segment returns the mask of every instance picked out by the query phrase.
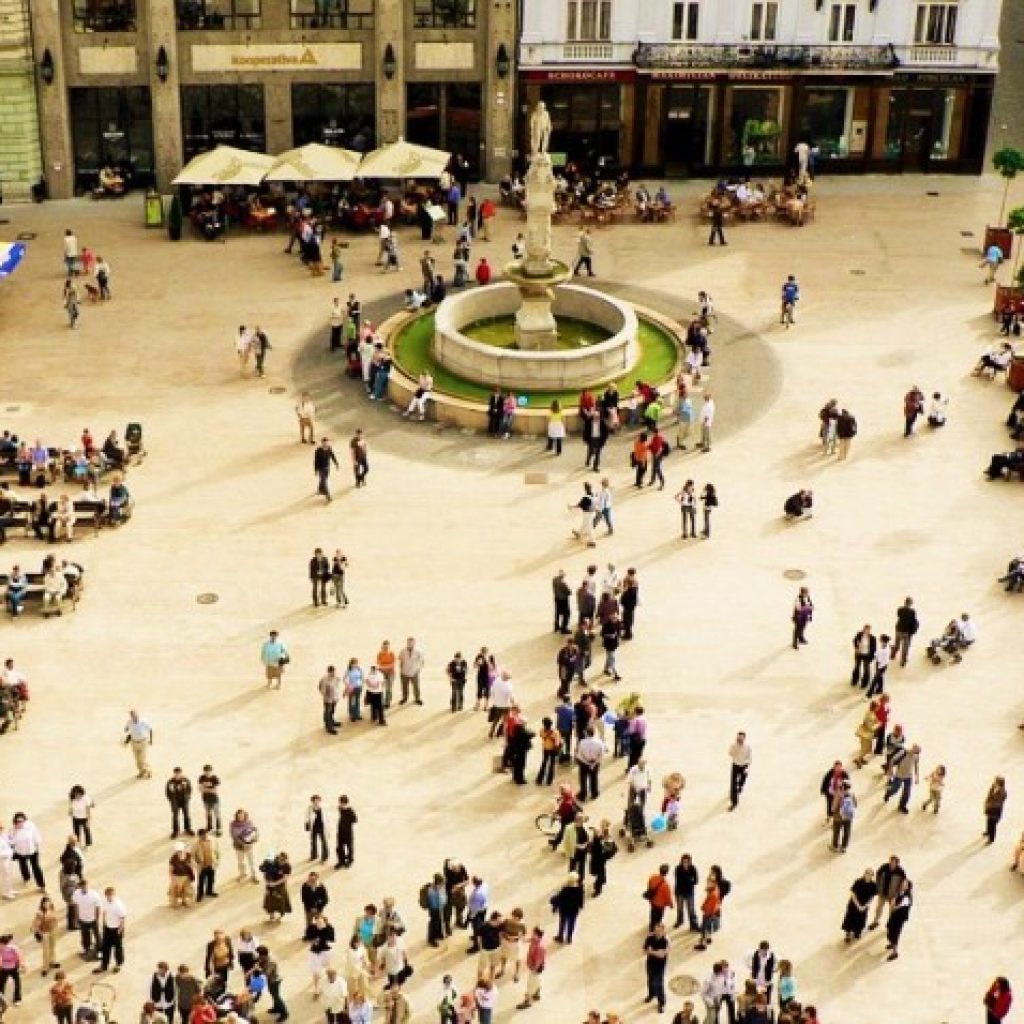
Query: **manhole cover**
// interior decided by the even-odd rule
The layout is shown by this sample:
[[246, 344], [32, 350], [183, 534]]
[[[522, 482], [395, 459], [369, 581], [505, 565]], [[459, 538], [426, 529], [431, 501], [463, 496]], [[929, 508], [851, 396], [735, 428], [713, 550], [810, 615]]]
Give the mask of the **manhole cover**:
[[975, 237], [975, 232], [967, 230], [962, 230], [960, 233], [961, 236], [965, 238], [971, 238]]
[[268, 389], [270, 394], [278, 395], [286, 393], [287, 389], [282, 386], [273, 386]]
[[17, 240], [22, 241], [28, 241], [33, 240], [37, 238], [37, 234], [34, 232], [21, 232], [16, 236]]
[[926, 195], [930, 197], [937, 197], [941, 194], [937, 191], [928, 191], [927, 190]]
[[783, 574], [786, 579], [796, 581], [805, 579], [807, 577], [807, 573], [803, 570], [797, 569], [786, 569]]
[[962, 254], [974, 257], [977, 257], [978, 253], [978, 248], [974, 246], [968, 247], [959, 247]]
[[10, 220], [7, 218], [0, 218], [0, 225], [5, 225], [10, 223]]
[[672, 977], [668, 983], [668, 988], [674, 995], [683, 997], [691, 995], [695, 993], [699, 990], [699, 983], [696, 977], [683, 974]]
[[216, 603], [219, 599], [218, 594], [211, 592], [204, 592], [197, 595], [196, 600], [197, 603], [203, 605], [208, 605]]
[[866, 276], [866, 271], [862, 269], [851, 269], [850, 273], [855, 276]]
[[20, 411], [21, 407], [20, 405], [10, 405], [5, 407], [4, 411], [7, 413], [15, 413]]

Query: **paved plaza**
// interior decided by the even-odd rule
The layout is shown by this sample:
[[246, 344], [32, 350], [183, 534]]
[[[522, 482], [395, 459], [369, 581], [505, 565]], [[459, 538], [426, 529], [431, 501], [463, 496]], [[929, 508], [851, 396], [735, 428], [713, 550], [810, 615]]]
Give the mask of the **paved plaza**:
[[[722, 957], [742, 976], [760, 939], [793, 962], [799, 997], [828, 1024], [980, 1022], [982, 996], [997, 973], [1022, 984], [1021, 877], [1006, 870], [1024, 824], [1019, 650], [1024, 601], [995, 582], [1020, 547], [1024, 485], [984, 479], [990, 453], [1007, 449], [1008, 387], [969, 375], [981, 350], [997, 336], [977, 248], [1000, 205], [998, 179], [822, 178], [816, 220], [802, 229], [762, 222], [729, 227], [727, 248], [707, 248], [707, 227], [693, 215], [703, 183], [670, 185], [683, 210], [674, 224], [616, 226], [595, 232], [597, 283], [683, 318], [706, 288], [720, 313], [708, 383], [721, 412], [712, 453], [674, 452], [666, 461], [667, 489], [632, 490], [626, 438], [612, 439], [603, 466], [615, 490], [616, 533], [588, 552], [569, 536], [586, 471], [578, 437], [555, 459], [538, 440], [500, 440], [403, 420], [392, 407], [371, 405], [327, 348], [330, 299], [356, 291], [374, 321], [400, 307], [399, 290], [418, 282], [419, 232], [402, 229], [403, 274], [379, 273], [373, 236], [349, 236], [342, 284], [309, 277], [278, 236], [230, 236], [226, 244], [181, 240], [142, 228], [142, 199], [3, 208], [6, 234], [35, 232], [25, 264], [0, 286], [0, 427], [57, 446], [141, 421], [148, 455], [126, 478], [137, 506], [131, 522], [60, 551], [86, 567], [86, 592], [73, 615], [4, 619], [0, 647], [29, 676], [33, 700], [19, 731], [0, 737], [0, 821], [23, 809], [43, 832], [43, 866], [54, 897], [71, 784], [82, 783], [97, 801], [86, 875], [97, 888], [113, 883], [127, 906], [126, 969], [116, 977], [119, 1023], [135, 1022], [157, 960], [199, 971], [212, 930], [251, 927], [280, 960], [292, 1021], [323, 1021], [311, 991], [298, 894], [309, 854], [303, 821], [310, 794], [348, 795], [358, 815], [354, 867], [326, 873], [339, 959], [363, 904], [393, 895], [408, 926], [413, 1021], [434, 1021], [444, 973], [471, 991], [476, 971], [462, 934], [430, 949], [417, 891], [452, 856], [489, 882], [492, 906], [555, 930], [548, 897], [565, 881], [566, 861], [548, 850], [533, 823], [555, 792], [533, 785], [540, 745], [531, 750], [526, 788], [494, 772], [484, 713], [449, 714], [445, 664], [486, 644], [508, 670], [533, 728], [555, 707], [557, 637], [551, 633], [551, 577], [563, 567], [574, 590], [590, 562], [637, 568], [642, 593], [634, 640], [619, 651], [620, 684], [602, 684], [610, 696], [638, 691], [651, 720], [647, 755], [656, 783], [670, 770], [686, 776], [679, 830], [611, 861], [606, 893], [585, 905], [572, 946], [551, 945], [540, 1004], [517, 1012], [524, 986], [501, 979], [496, 1017], [578, 1024], [592, 1007], [631, 1022], [658, 1017], [644, 1001], [645, 880], [689, 851], [702, 875], [716, 862], [732, 882], [719, 935], [705, 953], [683, 929], [670, 932], [669, 989], [701, 984]], [[259, 887], [235, 883], [234, 855], [224, 836], [218, 900], [173, 910], [166, 899], [170, 817], [162, 786], [177, 764], [194, 780], [208, 762], [219, 774], [224, 811], [246, 807], [260, 828], [259, 850], [291, 853], [293, 916], [267, 924]], [[907, 668], [888, 671], [894, 718], [921, 747], [922, 781], [905, 816], [883, 801], [879, 763], [852, 769], [864, 699], [849, 683], [852, 635], [865, 623], [891, 633], [897, 607], [911, 594], [923, 623]], [[345, 721], [337, 737], [324, 733], [317, 683], [327, 664], [371, 663], [384, 637], [396, 648], [413, 635], [425, 653], [424, 704], [392, 708], [387, 730]], [[916, 887], [897, 962], [886, 963], [884, 927], [846, 947], [839, 927], [851, 882], [897, 853]], [[61, 304], [61, 234], [68, 227], [112, 265], [110, 304], [83, 304], [78, 330], [69, 330]], [[12, 1023], [50, 1020], [30, 922], [39, 899], [29, 886], [0, 915], [27, 957], [24, 1003], [7, 1014]], [[818, 785], [835, 758], [850, 766], [859, 805], [848, 854], [830, 853]], [[331, 505], [316, 496], [311, 447], [299, 445], [294, 402], [309, 387], [341, 461]], [[348, 609], [313, 609], [305, 571], [314, 546], [348, 554]], [[681, 541], [674, 494], [687, 478], [715, 484], [720, 498], [710, 541]], [[816, 440], [818, 409], [833, 396], [856, 415], [860, 429], [846, 463], [822, 456]], [[948, 426], [903, 439], [903, 394], [913, 385], [950, 396]], [[924, 642], [966, 610], [981, 636], [960, 666], [928, 664]], [[262, 326], [272, 342], [266, 378], [240, 377], [233, 340], [241, 323]], [[131, 706], [153, 725], [152, 780], [137, 780], [122, 730]], [[625, 803], [624, 762], [607, 759], [590, 819], [620, 821]], [[729, 745], [742, 728], [754, 749], [749, 781], [736, 811], [728, 813]], [[259, 646], [274, 627], [292, 654], [280, 692], [265, 688]], [[1010, 796], [995, 845], [984, 844], [982, 803], [994, 775], [1005, 775]], [[801, 583], [815, 599], [808, 647], [790, 649], [790, 610]], [[502, 266], [521, 222], [503, 209], [491, 240], [472, 251]], [[369, 486], [352, 488], [346, 442], [358, 426], [369, 439]], [[782, 521], [783, 499], [804, 486], [815, 490], [815, 518], [796, 526]], [[778, 326], [778, 288], [791, 272], [803, 290], [794, 329]], [[940, 763], [949, 771], [941, 814], [921, 813], [925, 775]], [[41, 562], [44, 548], [19, 536], [0, 549], [2, 569]], [[58, 955], [82, 994], [93, 977], [62, 927]], [[558, 226], [555, 256], [572, 257], [576, 228]], [[450, 276], [451, 239], [437, 248], [440, 270]], [[667, 1020], [683, 1001], [670, 990]]]

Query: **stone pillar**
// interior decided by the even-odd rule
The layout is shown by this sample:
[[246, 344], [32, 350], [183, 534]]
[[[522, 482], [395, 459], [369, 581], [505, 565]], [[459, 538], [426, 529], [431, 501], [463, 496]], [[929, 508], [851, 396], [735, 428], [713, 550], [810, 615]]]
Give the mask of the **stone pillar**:
[[292, 105], [291, 100], [291, 86], [289, 81], [269, 75], [264, 83], [264, 109], [267, 153], [277, 155], [293, 147]]
[[54, 66], [54, 81], [47, 86], [37, 74], [40, 134], [43, 159], [43, 171], [51, 198], [71, 198], [74, 193], [74, 177], [64, 52], [61, 29], [59, 0], [35, 0], [32, 7], [34, 59], [37, 70], [45, 52], [49, 50]]
[[[174, 0], [150, 0], [147, 12], [148, 53], [139, 57], [147, 62], [145, 69], [149, 83], [151, 101], [156, 183], [157, 190], [167, 194], [172, 189], [171, 182], [184, 165], [180, 101], [180, 63], [178, 49]], [[157, 56], [162, 46], [166, 52], [169, 64], [169, 73], [166, 81], [161, 82], [156, 71]]]
[[[481, 173], [485, 180], [494, 182], [511, 173], [516, 109], [516, 13], [514, 0], [494, 0], [487, 12], [487, 23], [482, 30], [485, 34], [483, 80], [483, 139], [485, 143]], [[504, 79], [497, 75], [497, 53], [503, 44], [510, 62], [509, 72]]]
[[[405, 30], [403, 8], [413, 6], [405, 0], [378, 0], [376, 7], [374, 40], [369, 53], [364, 54], [365, 70], [369, 72], [376, 83], [376, 94], [377, 146], [397, 141], [405, 132], [405, 101], [406, 63]], [[393, 48], [397, 64], [394, 78], [388, 81], [383, 72], [383, 55], [388, 44]]]

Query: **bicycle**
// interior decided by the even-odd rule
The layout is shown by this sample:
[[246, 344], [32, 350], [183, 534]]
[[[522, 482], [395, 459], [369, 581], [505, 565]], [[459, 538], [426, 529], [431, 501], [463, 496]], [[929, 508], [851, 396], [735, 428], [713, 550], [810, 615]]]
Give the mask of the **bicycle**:
[[795, 302], [792, 300], [784, 300], [782, 304], [781, 323], [788, 327], [795, 324], [794, 313]]
[[561, 827], [561, 822], [557, 813], [551, 811], [538, 814], [535, 819], [535, 827], [544, 835], [550, 839], [555, 837], [558, 833]]

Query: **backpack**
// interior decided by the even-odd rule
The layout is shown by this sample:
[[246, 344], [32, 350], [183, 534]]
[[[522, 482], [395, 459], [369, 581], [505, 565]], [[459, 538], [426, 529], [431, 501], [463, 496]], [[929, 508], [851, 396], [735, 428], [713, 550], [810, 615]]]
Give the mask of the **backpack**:
[[846, 821], [852, 821], [856, 813], [856, 805], [852, 794], [847, 794], [843, 796], [840, 804], [839, 813], [841, 818]]
[[856, 437], [858, 430], [857, 423], [855, 418], [851, 416], [849, 423], [850, 437]]
[[418, 899], [419, 905], [422, 909], [428, 909], [429, 905], [428, 894], [430, 886], [430, 883], [426, 883], [420, 887]]
[[719, 894], [723, 901], [728, 896], [731, 891], [731, 882], [723, 877], [720, 880], [718, 884]]

